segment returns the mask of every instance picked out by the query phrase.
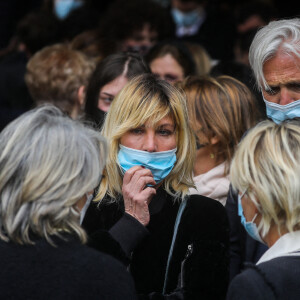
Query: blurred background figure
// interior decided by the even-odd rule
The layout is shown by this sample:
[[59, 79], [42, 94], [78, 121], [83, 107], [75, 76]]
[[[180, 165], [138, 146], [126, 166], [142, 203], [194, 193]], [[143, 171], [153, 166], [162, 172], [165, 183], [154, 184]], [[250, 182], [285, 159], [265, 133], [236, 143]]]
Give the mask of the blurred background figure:
[[266, 109], [261, 92], [256, 88], [254, 76], [250, 66], [242, 62], [235, 60], [230, 60], [226, 61], [220, 61], [211, 68], [210, 72], [210, 76], [215, 77], [223, 75], [227, 75], [232, 77], [240, 81], [246, 85], [255, 97], [256, 105], [260, 115], [259, 118], [264, 120], [266, 117]]
[[112, 40], [108, 40], [102, 37], [98, 29], [87, 30], [76, 35], [70, 42], [71, 48], [82, 52], [95, 61], [96, 64], [109, 55], [117, 52], [117, 43]]
[[216, 78], [208, 77], [188, 77], [181, 85], [187, 96], [188, 107], [190, 124], [197, 138], [197, 151], [193, 171], [194, 180], [196, 187], [190, 189], [190, 194], [200, 194], [214, 199], [219, 201], [225, 205], [229, 188], [229, 168], [235, 149], [241, 138], [246, 131], [257, 123], [258, 115], [255, 98], [247, 87], [241, 82], [229, 76], [221, 76]]
[[190, 42], [185, 42], [184, 44], [186, 45], [190, 52], [193, 57], [193, 58], [195, 65], [195, 75], [200, 76], [205, 75], [209, 75], [211, 69], [213, 65], [212, 59], [204, 47], [199, 44]]
[[168, 10], [158, 3], [152, 0], [115, 0], [108, 8], [105, 14], [99, 24], [99, 29], [102, 35], [107, 39], [112, 39], [118, 43], [119, 50], [124, 51], [134, 51], [143, 54], [147, 53], [148, 50], [159, 41], [168, 38], [173, 38], [175, 34], [175, 27], [172, 19], [168, 12]]
[[272, 1], [253, 0], [251, 1], [242, 1], [238, 3], [235, 7], [234, 11], [236, 23], [236, 27], [238, 34], [242, 34], [252, 30], [262, 28], [260, 27], [267, 25], [271, 21], [277, 19], [278, 15], [278, 11], [277, 11], [276, 7]]
[[15, 31], [8, 46], [1, 51], [0, 58], [0, 131], [11, 121], [24, 112], [32, 108], [33, 106], [33, 101], [28, 91], [24, 78], [26, 70], [26, 64], [32, 55], [45, 46], [53, 44], [59, 41], [58, 33], [59, 27], [56, 19], [52, 16], [48, 14], [40, 12], [33, 12], [23, 17], [18, 23]]
[[[0, 134], [0, 250], [2, 261], [1, 266], [2, 274], [0, 282], [1, 294], [4, 299], [40, 299], [44, 298], [59, 299], [81, 298], [86, 299], [136, 299], [133, 281], [124, 267], [111, 257], [82, 245], [87, 241], [86, 233], [79, 224], [80, 212], [86, 201], [88, 193], [99, 185], [107, 154], [106, 143], [103, 137], [97, 132], [67, 117], [55, 106], [43, 106], [25, 113], [7, 126]], [[20, 278], [17, 289], [15, 278]]]
[[30, 58], [27, 67], [25, 78], [26, 83], [35, 105], [39, 105], [45, 103], [51, 103], [58, 107], [74, 119], [82, 117], [84, 110], [85, 88], [94, 69], [95, 65], [86, 55], [79, 51], [71, 49], [68, 44], [56, 44], [51, 46], [45, 47]]
[[181, 40], [193, 42], [197, 43], [204, 47], [210, 56], [215, 61], [229, 59], [233, 58], [233, 48], [236, 32], [233, 14], [228, 11], [225, 14], [219, 7], [217, 1], [195, 0], [171, 0], [169, 8], [170, 13], [176, 25], [176, 37]]
[[167, 81], [172, 84], [175, 84], [176, 82], [183, 81], [186, 76], [190, 75], [194, 75], [196, 71], [195, 63], [193, 57], [188, 48], [184, 43], [174, 40], [165, 40], [165, 41], [158, 43], [153, 47], [149, 51], [145, 57], [145, 59], [148, 64], [150, 68], [152, 73], [159, 77], [159, 78]]
[[115, 96], [120, 92], [127, 82], [135, 76], [145, 73], [150, 73], [150, 70], [140, 54], [136, 53], [129, 53], [119, 52], [108, 56], [99, 62], [92, 74], [86, 89], [85, 114], [86, 119], [90, 121], [99, 129], [102, 125], [105, 117]]
[[235, 299], [299, 299], [300, 293], [299, 277], [300, 273], [300, 205], [299, 201], [300, 189], [299, 183], [300, 173], [300, 121], [283, 121], [280, 125], [270, 121], [263, 122], [250, 131], [241, 142], [232, 161], [230, 176], [233, 188], [238, 192], [238, 213], [241, 218], [241, 222], [250, 236], [256, 240], [266, 244], [269, 248], [255, 265], [251, 264], [240, 274], [235, 277], [231, 283], [227, 297], [228, 300]]
[[69, 42], [76, 36], [81, 33], [85, 31], [92, 30], [98, 26], [99, 21], [103, 16], [106, 11], [108, 4], [113, 2], [115, 0], [100, 0], [102, 1], [94, 0], [44, 0], [41, 10], [45, 11], [54, 16], [58, 20], [60, 28], [60, 39], [65, 42]]

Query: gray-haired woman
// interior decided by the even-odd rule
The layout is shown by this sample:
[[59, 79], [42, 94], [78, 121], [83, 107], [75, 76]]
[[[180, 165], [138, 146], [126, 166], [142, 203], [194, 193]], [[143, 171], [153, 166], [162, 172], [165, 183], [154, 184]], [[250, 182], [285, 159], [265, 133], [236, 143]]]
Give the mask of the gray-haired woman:
[[30, 111], [9, 124], [0, 134], [0, 245], [1, 267], [0, 283], [1, 297], [7, 299], [136, 299], [132, 280], [124, 267], [111, 257], [91, 249], [82, 244], [86, 241], [86, 234], [79, 224], [80, 210], [86, 201], [87, 193], [99, 185], [107, 153], [105, 140], [95, 131], [63, 115], [59, 109], [52, 106], [43, 106]]

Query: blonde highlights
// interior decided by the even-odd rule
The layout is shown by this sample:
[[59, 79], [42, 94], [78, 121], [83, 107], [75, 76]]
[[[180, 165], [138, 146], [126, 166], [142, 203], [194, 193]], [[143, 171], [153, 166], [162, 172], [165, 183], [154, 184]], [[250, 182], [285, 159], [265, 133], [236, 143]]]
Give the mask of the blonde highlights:
[[169, 175], [164, 181], [164, 186], [167, 192], [178, 197], [184, 197], [188, 192], [188, 188], [193, 185], [192, 180], [192, 175], [193, 161], [195, 153], [195, 139], [188, 124], [188, 119], [186, 101], [183, 93], [168, 83], [158, 79], [153, 74], [144, 74], [131, 79], [114, 100], [106, 118], [102, 131], [103, 136], [107, 138], [110, 147], [108, 159], [104, 173], [104, 177], [95, 201], [103, 199], [106, 194], [115, 200], [122, 192], [122, 176], [120, 168], [118, 164], [117, 156], [119, 149], [120, 138], [128, 131], [143, 125], [147, 122], [154, 126], [162, 119], [169, 115], [174, 121], [176, 129], [177, 153], [176, 152], [177, 160], [173, 169]]
[[290, 231], [300, 230], [300, 188], [299, 184], [300, 172], [300, 122], [295, 120], [284, 122], [278, 125], [270, 121], [265, 121], [260, 123], [249, 132], [242, 141], [237, 150], [231, 164], [230, 175], [231, 181], [234, 189], [241, 191], [247, 191], [248, 196], [255, 204], [262, 216], [259, 226], [262, 236], [266, 235], [274, 223], [280, 231], [282, 229]]
[[230, 76], [223, 75], [216, 78], [205, 76], [192, 76], [187, 78], [181, 85], [187, 96], [189, 116], [191, 126], [199, 140], [201, 145], [201, 139], [205, 138], [205, 142], [212, 147], [211, 138], [218, 137], [217, 151], [216, 155], [224, 160], [228, 166], [233, 156], [234, 151], [242, 136], [246, 131], [257, 123], [258, 112], [255, 105], [256, 101], [253, 95], [247, 87], [241, 82]]

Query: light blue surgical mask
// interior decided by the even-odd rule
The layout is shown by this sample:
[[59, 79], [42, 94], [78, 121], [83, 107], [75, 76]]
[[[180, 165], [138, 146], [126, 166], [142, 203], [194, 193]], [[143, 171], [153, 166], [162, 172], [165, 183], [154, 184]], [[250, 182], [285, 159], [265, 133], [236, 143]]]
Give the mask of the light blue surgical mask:
[[83, 2], [79, 0], [57, 0], [59, 1], [55, 1], [54, 8], [55, 13], [58, 18], [62, 20], [66, 18], [70, 13], [72, 11], [82, 6], [83, 4]]
[[175, 8], [174, 7], [171, 11], [173, 18], [174, 21], [177, 26], [184, 26], [186, 27], [194, 25], [200, 18], [200, 13], [198, 9], [188, 12], [182, 12], [179, 10]]
[[124, 173], [132, 167], [138, 165], [143, 166], [151, 171], [153, 175], [155, 182], [158, 183], [162, 181], [170, 173], [173, 168], [176, 161], [176, 154], [177, 148], [173, 149], [169, 151], [156, 152], [152, 152], [142, 151], [130, 148], [121, 145], [118, 153], [118, 157], [119, 163]]
[[281, 105], [276, 103], [270, 102], [263, 98], [266, 105], [266, 108], [267, 116], [272, 119], [275, 123], [279, 124], [283, 121], [289, 119], [293, 119], [297, 117], [300, 117], [300, 100], [294, 101], [290, 103], [285, 105]]
[[258, 229], [254, 221], [256, 219], [257, 215], [257, 213], [254, 217], [251, 222], [247, 222], [243, 212], [242, 204], [241, 203], [241, 199], [245, 193], [245, 192], [241, 195], [242, 196], [238, 195], [238, 214], [241, 218], [241, 222], [248, 234], [254, 239], [264, 244], [266, 244], [261, 238], [259, 234]]

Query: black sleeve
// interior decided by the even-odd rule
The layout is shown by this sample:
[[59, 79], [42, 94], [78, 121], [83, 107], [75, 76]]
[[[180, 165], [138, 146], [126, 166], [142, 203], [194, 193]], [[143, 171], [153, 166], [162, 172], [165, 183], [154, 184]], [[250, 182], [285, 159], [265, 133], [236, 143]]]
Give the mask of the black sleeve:
[[109, 230], [109, 232], [113, 238], [117, 241], [122, 248], [126, 255], [129, 256], [130, 254], [135, 248], [149, 233], [145, 226], [144, 226], [137, 220], [129, 214], [125, 213], [121, 219]]
[[245, 242], [246, 233], [243, 229], [242, 226], [238, 212], [237, 193], [233, 189], [230, 183], [229, 191], [225, 207], [226, 209], [229, 221], [230, 231], [230, 281], [238, 274], [241, 272], [242, 266], [243, 260], [244, 262]]
[[111, 255], [126, 265], [130, 264], [130, 257], [131, 253], [141, 240], [148, 235], [148, 230], [139, 222], [135, 219], [126, 213], [108, 230], [99, 229], [90, 234], [88, 242], [88, 246], [92, 247], [98, 250], [106, 253]]

